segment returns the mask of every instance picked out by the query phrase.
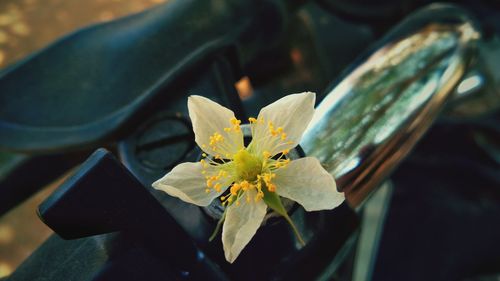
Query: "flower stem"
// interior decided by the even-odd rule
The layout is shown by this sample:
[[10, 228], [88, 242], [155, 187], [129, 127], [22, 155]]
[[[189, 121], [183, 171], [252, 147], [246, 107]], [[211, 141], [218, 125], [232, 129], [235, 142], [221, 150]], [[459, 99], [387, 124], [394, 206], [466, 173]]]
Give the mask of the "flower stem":
[[219, 232], [222, 226], [225, 219], [226, 213], [227, 208], [226, 207], [222, 215], [222, 216], [218, 222], [214, 231], [210, 237], [209, 238], [209, 242], [212, 242], [215, 238]]
[[291, 227], [299, 242], [302, 246], [305, 246], [305, 243], [301, 235], [293, 222], [289, 216], [287, 215], [288, 216], [283, 216], [287, 221]]
[[303, 239], [295, 225], [289, 216], [286, 210], [283, 205], [279, 196], [276, 192], [270, 192], [264, 182], [262, 183], [263, 187], [262, 190], [264, 194], [264, 195], [263, 199], [268, 206], [269, 207], [273, 210], [279, 214], [284, 217], [291, 227], [299, 242], [302, 246], [305, 246], [305, 243]]

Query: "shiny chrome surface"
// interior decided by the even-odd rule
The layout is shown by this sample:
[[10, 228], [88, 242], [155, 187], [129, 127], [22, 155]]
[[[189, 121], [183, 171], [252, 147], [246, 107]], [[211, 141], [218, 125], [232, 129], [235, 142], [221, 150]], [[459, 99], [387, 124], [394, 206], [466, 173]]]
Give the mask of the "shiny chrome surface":
[[469, 70], [455, 90], [454, 95], [452, 100], [445, 110], [444, 114], [455, 119], [471, 119], [480, 117], [493, 112], [500, 108], [500, 66], [498, 63], [500, 60], [500, 36], [495, 35], [485, 40], [481, 40], [478, 45], [478, 55], [474, 67]]
[[474, 57], [477, 43], [480, 38], [480, 33], [473, 21], [462, 9], [449, 5], [431, 5], [411, 15], [382, 39], [370, 53], [362, 57], [339, 82], [331, 87], [325, 99], [321, 102], [301, 144], [307, 155], [317, 157], [337, 180], [339, 189], [346, 192], [346, 198], [352, 207], [358, 207], [364, 200], [389, 174], [393, 169], [408, 153], [429, 127], [453, 92], [465, 73]]

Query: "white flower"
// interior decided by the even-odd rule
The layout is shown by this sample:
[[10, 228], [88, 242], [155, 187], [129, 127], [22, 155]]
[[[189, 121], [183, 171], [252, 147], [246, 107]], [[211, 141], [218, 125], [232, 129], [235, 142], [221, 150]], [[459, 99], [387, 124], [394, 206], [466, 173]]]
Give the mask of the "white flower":
[[[331, 209], [339, 205], [344, 199], [343, 193], [337, 192], [334, 179], [321, 165], [316, 158], [307, 157], [291, 161], [286, 156], [299, 142], [314, 113], [315, 94], [310, 92], [287, 96], [263, 108], [257, 118], [249, 118], [252, 135], [252, 140], [248, 147], [244, 146], [242, 131], [240, 127], [241, 121], [236, 119], [232, 111], [206, 98], [199, 96], [190, 96], [188, 100], [189, 115], [192, 121], [196, 142], [204, 152], [204, 159], [196, 163], [183, 163], [177, 166], [173, 170], [153, 184], [154, 188], [161, 190], [186, 202], [207, 207], [215, 198], [220, 197], [225, 208], [222, 241], [226, 259], [232, 263], [252, 238], [261, 224], [269, 207], [283, 216], [292, 226], [298, 236], [298, 233], [283, 207], [279, 195], [299, 203], [308, 211]], [[223, 196], [224, 192], [229, 189], [228, 193]]]

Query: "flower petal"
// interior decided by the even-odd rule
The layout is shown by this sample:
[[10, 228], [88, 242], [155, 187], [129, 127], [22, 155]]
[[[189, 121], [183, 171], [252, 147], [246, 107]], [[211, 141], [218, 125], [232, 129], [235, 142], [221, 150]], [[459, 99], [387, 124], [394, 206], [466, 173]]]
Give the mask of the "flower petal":
[[291, 161], [286, 167], [275, 170], [276, 177], [275, 179], [276, 191], [280, 196], [285, 197], [297, 202], [303, 206], [306, 211], [314, 211], [319, 210], [332, 209], [341, 204], [344, 200], [344, 194], [337, 191], [335, 182], [332, 176], [324, 169], [316, 158], [312, 157], [307, 157]]
[[[309, 92], [294, 94], [286, 96], [267, 106], [261, 109], [257, 120], [265, 120], [262, 124], [257, 123], [253, 125], [252, 148], [259, 155], [265, 151], [269, 152], [273, 155], [277, 154], [286, 149], [294, 148], [299, 142], [304, 132], [312, 118], [314, 113], [315, 93]], [[281, 127], [286, 135], [286, 139], [282, 141], [281, 136], [272, 137], [270, 132], [269, 121], [272, 122], [275, 128]]]
[[228, 207], [223, 227], [222, 236], [223, 247], [226, 259], [228, 262], [233, 263], [243, 249], [250, 241], [260, 226], [266, 214], [267, 206], [261, 199], [257, 203], [253, 200], [257, 193], [253, 190], [248, 191], [252, 199], [251, 202], [246, 202], [243, 197], [239, 206], [235, 204]]
[[[206, 191], [206, 182], [205, 175], [202, 174], [203, 167], [201, 163], [186, 162], [176, 166], [166, 175], [152, 184], [155, 189], [163, 191], [172, 196], [177, 197], [186, 202], [198, 205], [199, 206], [207, 206], [211, 203], [213, 199], [221, 195], [227, 188], [230, 184], [232, 180], [227, 178], [222, 182], [219, 183], [224, 187], [219, 193], [212, 189], [208, 194]], [[219, 170], [214, 166], [207, 165], [206, 171], [208, 175], [216, 174]]]
[[[193, 129], [196, 143], [207, 153], [213, 155], [219, 154], [224, 158], [228, 158], [226, 154], [232, 155], [236, 153], [241, 149], [244, 148], [243, 137], [242, 133], [233, 131], [229, 132], [224, 131], [224, 128], [230, 128], [232, 125], [230, 120], [235, 117], [234, 112], [207, 98], [201, 96], [193, 95], [188, 98], [188, 105], [189, 115], [193, 125]], [[224, 139], [224, 147], [219, 151], [215, 151], [209, 146], [210, 138], [214, 133], [220, 134]]]

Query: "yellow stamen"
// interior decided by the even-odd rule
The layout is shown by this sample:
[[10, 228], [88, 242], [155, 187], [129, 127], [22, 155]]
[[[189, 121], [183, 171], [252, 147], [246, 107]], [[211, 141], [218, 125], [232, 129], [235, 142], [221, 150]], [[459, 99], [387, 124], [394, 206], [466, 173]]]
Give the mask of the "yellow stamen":
[[230, 119], [230, 122], [234, 125], [239, 125], [241, 124], [241, 120], [239, 120], [234, 117]]
[[[276, 192], [277, 187], [274, 181], [276, 174], [272, 171], [286, 166], [291, 161], [285, 157], [289, 152], [288, 148], [284, 149], [280, 148], [292, 144], [292, 141], [287, 141], [287, 135], [283, 127], [278, 127], [271, 121], [266, 121], [261, 117], [257, 118], [251, 117], [247, 119], [252, 125], [252, 133], [253, 135], [255, 126], [266, 126], [269, 133], [261, 140], [253, 140], [257, 142], [262, 141], [268, 141], [271, 145], [269, 151], [263, 151], [261, 156], [253, 154], [251, 149], [242, 148], [236, 154], [228, 154], [227, 151], [230, 151], [230, 144], [225, 142], [224, 136], [217, 132], [210, 136], [209, 142], [209, 146], [212, 150], [212, 156], [207, 156], [206, 152], [201, 155], [206, 159], [200, 160], [204, 168], [211, 167], [218, 168], [218, 172], [210, 176], [206, 176], [207, 187], [204, 191], [209, 192], [213, 191], [222, 192], [222, 182], [229, 180], [235, 182], [230, 185], [228, 192], [225, 196], [220, 196], [222, 206], [227, 207], [232, 205], [236, 206], [240, 206], [240, 199], [250, 202], [257, 202], [264, 198], [264, 191]], [[228, 127], [224, 128], [224, 132], [228, 134], [235, 133], [241, 133], [241, 121], [233, 117], [229, 121]], [[281, 155], [274, 158], [270, 151], [281, 151]], [[256, 190], [255, 196], [250, 196], [250, 190]], [[203, 168], [202, 173], [207, 175], [207, 171]], [[227, 161], [231, 161], [231, 165], [226, 165]], [[221, 161], [214, 161], [216, 159]]]
[[237, 119], [233, 117], [233, 118], [230, 119], [230, 121], [233, 126], [232, 130], [236, 132], [241, 132], [241, 127], [240, 129], [241, 121], [242, 120]]
[[254, 200], [256, 201], [254, 202], [257, 202], [263, 198], [264, 196], [263, 192], [261, 191], [262, 192], [258, 192], [257, 195], [256, 195]]
[[247, 191], [249, 189], [250, 185], [248, 182], [248, 181], [245, 180], [240, 183], [241, 187], [243, 190], [243, 191]]
[[271, 153], [268, 151], [264, 151], [263, 154], [264, 158], [270, 158], [271, 157]]
[[223, 143], [224, 141], [224, 137], [220, 134], [216, 132], [211, 136], [209, 138], [209, 144], [212, 149], [212, 150], [216, 151], [217, 150], [217, 146]]
[[242, 188], [241, 187], [239, 184], [236, 183], [232, 185], [230, 189], [230, 193], [233, 195], [237, 195], [238, 191]]

